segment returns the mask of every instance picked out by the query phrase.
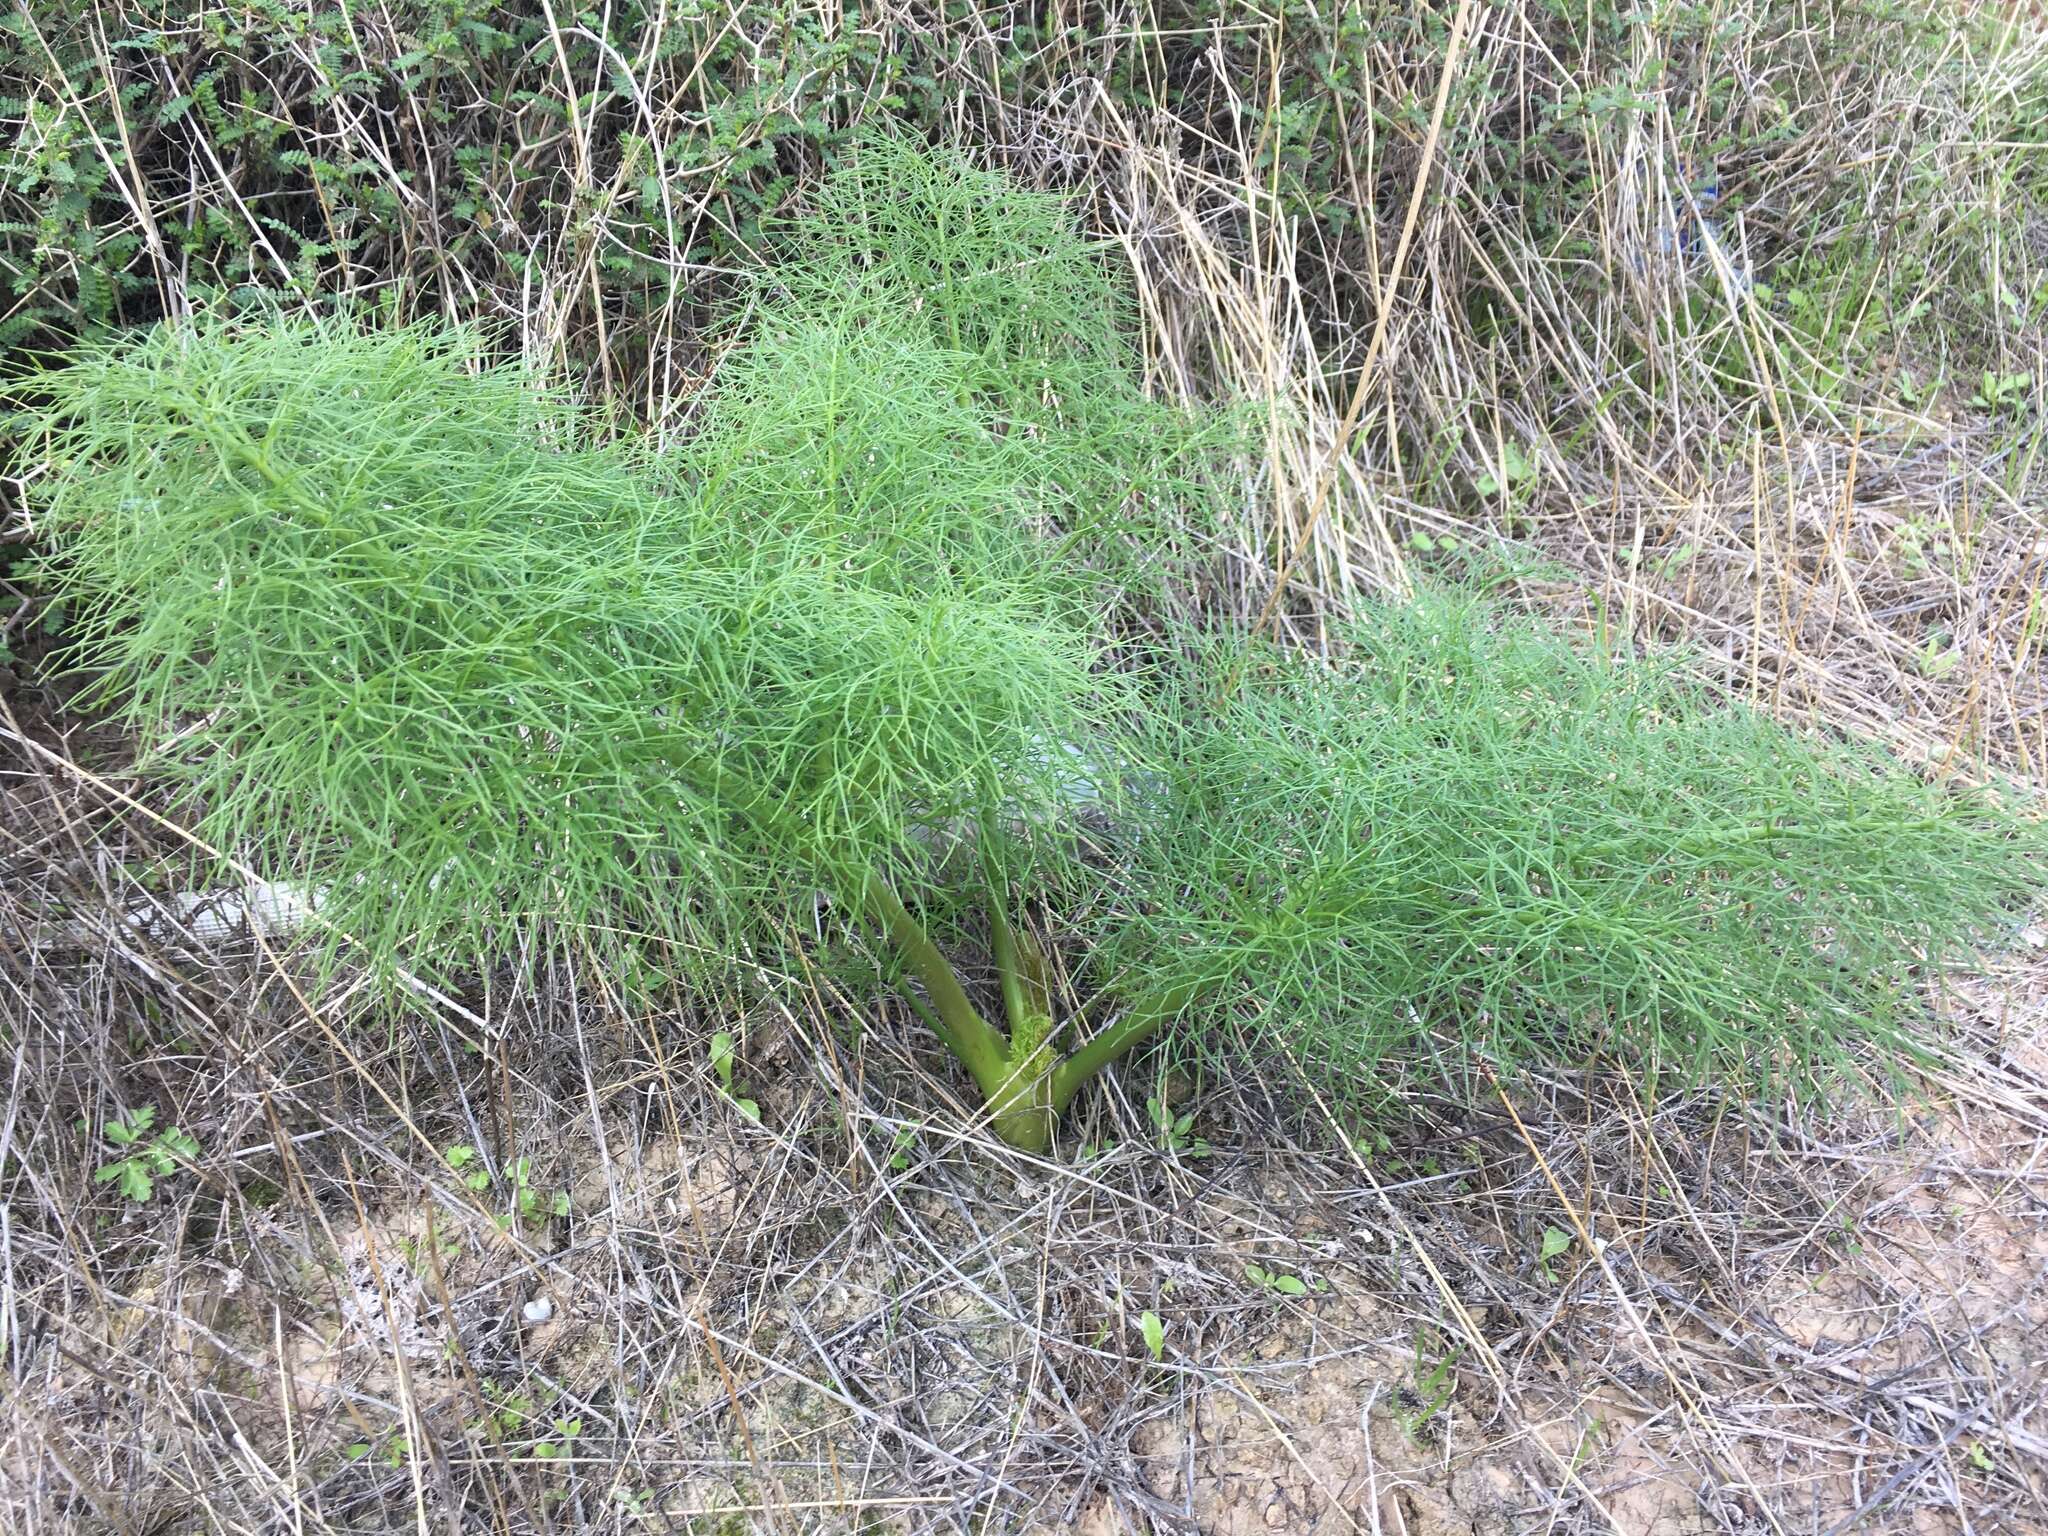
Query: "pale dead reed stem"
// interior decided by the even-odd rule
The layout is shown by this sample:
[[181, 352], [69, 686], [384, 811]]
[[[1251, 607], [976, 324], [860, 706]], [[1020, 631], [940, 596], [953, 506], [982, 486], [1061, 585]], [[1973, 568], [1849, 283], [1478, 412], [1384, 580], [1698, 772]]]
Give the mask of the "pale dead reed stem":
[[[1293, 550], [1287, 551], [1253, 627], [1255, 633], [1266, 629], [1286, 589], [1301, 551], [1309, 544], [1319, 526], [1334, 482], [1359, 422], [1387, 334], [1397, 288], [1404, 272], [1413, 235], [1432, 175], [1446, 109], [1462, 55], [1474, 0], [1461, 0], [1451, 32], [1418, 168], [1358, 380], [1331, 447], [1328, 461], [1315, 483], [1304, 524], [1297, 531]], [[1233, 672], [1224, 692], [1234, 689], [1238, 673]]]

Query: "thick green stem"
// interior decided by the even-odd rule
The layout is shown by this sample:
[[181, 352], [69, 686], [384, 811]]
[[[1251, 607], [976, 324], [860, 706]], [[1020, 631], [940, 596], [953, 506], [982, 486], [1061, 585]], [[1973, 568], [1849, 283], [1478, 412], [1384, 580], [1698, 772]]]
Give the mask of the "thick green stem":
[[1051, 970], [1042, 948], [1027, 930], [1015, 929], [1012, 941], [1016, 950], [1020, 984], [1028, 1007], [1034, 1016], [1050, 1023], [1052, 1015], [1052, 981]]
[[1006, 1144], [1026, 1152], [1042, 1153], [1050, 1147], [1060, 1113], [1052, 1101], [1057, 1059], [1051, 1047], [1042, 1041], [1034, 1047], [1019, 1052], [1007, 1066], [1004, 1080], [986, 1096], [991, 1128]]
[[989, 903], [993, 949], [1006, 1012], [1013, 1041], [1028, 1031], [1030, 1011], [1020, 961], [1016, 934], [1003, 909], [1001, 891], [992, 884], [989, 891]]
[[995, 951], [1012, 1028], [1007, 1038], [976, 1010], [948, 961], [883, 878], [873, 876], [866, 892], [868, 907], [930, 999], [927, 1020], [941, 1040], [970, 1071], [981, 1089], [993, 1132], [1010, 1146], [1032, 1153], [1048, 1150], [1061, 1114], [1081, 1088], [1099, 1072], [1176, 1018], [1200, 989], [1192, 983], [1164, 991], [1127, 1009], [1115, 1022], [1062, 1062], [1052, 1047], [1043, 958], [1012, 926], [992, 893], [991, 909]]
[[[982, 1092], [993, 1132], [1010, 1145], [1029, 1152], [1042, 1152], [1050, 1146], [1057, 1115], [1052, 1100], [1056, 1056], [1045, 1039], [1046, 1025], [1028, 1020], [1015, 1039], [1006, 1039], [973, 1005], [945, 957], [886, 881], [878, 875], [870, 877], [866, 893], [867, 905], [912, 973], [922, 982], [931, 1004], [929, 1017], [942, 1041], [970, 1071]], [[1025, 988], [1018, 982], [1018, 1006], [1022, 1006]], [[1010, 944], [1014, 963], [1014, 937], [997, 941]]]
[[1085, 1084], [1101, 1071], [1176, 1019], [1201, 990], [1198, 983], [1189, 982], [1142, 1000], [1125, 1011], [1116, 1021], [1066, 1058], [1054, 1072], [1051, 1087], [1051, 1109], [1056, 1118]]
[[972, 1072], [985, 1094], [992, 1094], [1008, 1077], [1009, 1049], [1003, 1034], [988, 1023], [975, 1008], [947, 960], [881, 876], [870, 876], [866, 895], [869, 908], [911, 970], [924, 985], [932, 1005], [947, 1030], [946, 1044]]

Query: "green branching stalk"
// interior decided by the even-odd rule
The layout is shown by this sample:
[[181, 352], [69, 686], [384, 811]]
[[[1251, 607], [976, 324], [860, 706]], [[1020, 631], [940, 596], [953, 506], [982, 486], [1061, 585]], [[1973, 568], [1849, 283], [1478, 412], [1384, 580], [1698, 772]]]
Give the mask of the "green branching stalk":
[[1100, 1072], [1181, 1019], [1208, 989], [1201, 981], [1180, 981], [1139, 1000], [1059, 1063], [1053, 1074], [1050, 1100], [1054, 1117], [1059, 1116], [1076, 1095]]
[[993, 1094], [1010, 1076], [1010, 1043], [1002, 1032], [988, 1023], [974, 1006], [951, 965], [883, 878], [876, 876], [869, 882], [868, 903], [883, 931], [908, 970], [919, 980], [936, 1015], [935, 1029], [944, 1044], [969, 1070], [986, 1093]]

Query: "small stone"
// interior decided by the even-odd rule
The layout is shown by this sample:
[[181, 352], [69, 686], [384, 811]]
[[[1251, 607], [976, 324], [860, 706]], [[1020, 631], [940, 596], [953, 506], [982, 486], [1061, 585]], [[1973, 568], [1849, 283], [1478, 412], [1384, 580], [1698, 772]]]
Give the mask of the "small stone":
[[552, 1318], [554, 1309], [549, 1298], [543, 1294], [526, 1303], [521, 1310], [526, 1323], [537, 1325], [545, 1323]]

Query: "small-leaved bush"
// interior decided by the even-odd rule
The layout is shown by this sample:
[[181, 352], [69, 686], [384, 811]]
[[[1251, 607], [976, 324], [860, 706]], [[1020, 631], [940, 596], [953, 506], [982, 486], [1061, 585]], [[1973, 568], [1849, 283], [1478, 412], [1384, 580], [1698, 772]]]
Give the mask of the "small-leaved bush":
[[49, 586], [62, 595], [99, 700], [139, 735], [146, 769], [179, 789], [213, 847], [318, 899], [317, 958], [363, 955], [380, 971], [486, 962], [538, 931], [574, 936], [583, 954], [654, 953], [666, 974], [705, 975], [801, 948], [828, 966], [866, 946], [977, 1081], [998, 1134], [1037, 1149], [1091, 1075], [1169, 1024], [1196, 1042], [1251, 1018], [1344, 1090], [1379, 1062], [1456, 1042], [1498, 1064], [1593, 1052], [1649, 1069], [1806, 1081], [1863, 1035], [1896, 1040], [1916, 969], [1996, 931], [2040, 879], [2041, 835], [1992, 795], [1929, 785], [1864, 751], [1796, 737], [1651, 665], [1618, 660], [1470, 596], [1441, 593], [1364, 609], [1321, 660], [1239, 634], [1173, 597], [1193, 568], [1162, 528], [1198, 525], [1234, 440], [1228, 424], [1154, 404], [1139, 387], [1123, 300], [1062, 206], [945, 156], [871, 143], [791, 227], [687, 430], [666, 453], [619, 439], [460, 332], [305, 319], [201, 320], [85, 350], [37, 381], [25, 428], [46, 468], [34, 483]]

